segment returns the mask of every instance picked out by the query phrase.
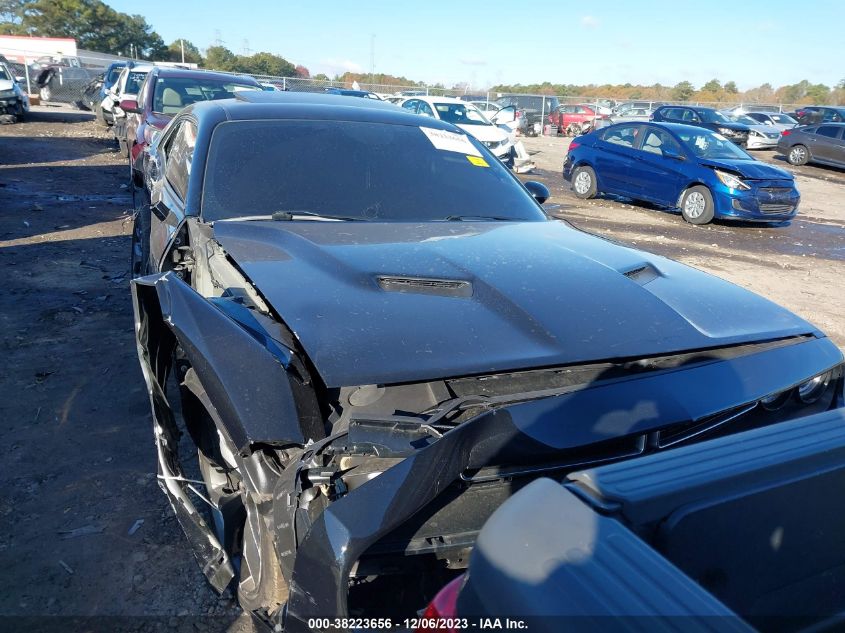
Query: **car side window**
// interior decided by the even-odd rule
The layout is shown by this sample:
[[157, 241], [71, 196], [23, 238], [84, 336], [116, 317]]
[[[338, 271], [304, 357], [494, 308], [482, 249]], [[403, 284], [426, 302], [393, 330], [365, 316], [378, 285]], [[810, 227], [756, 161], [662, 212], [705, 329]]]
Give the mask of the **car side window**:
[[839, 128], [835, 126], [821, 126], [817, 129], [816, 133], [822, 136], [833, 138], [838, 138], [839, 134]]
[[637, 138], [640, 131], [640, 125], [629, 125], [609, 128], [602, 136], [602, 140], [612, 144], [628, 147], [635, 147]]
[[415, 113], [420, 102], [416, 99], [410, 99], [402, 104], [402, 108], [410, 111]]
[[196, 138], [196, 127], [193, 121], [185, 119], [181, 122], [169, 139], [165, 151], [165, 178], [183, 202], [186, 198]]
[[682, 120], [689, 122], [698, 122], [699, 118], [694, 111], [687, 109], [682, 109]]
[[682, 120], [683, 115], [683, 111], [678, 108], [668, 108], [661, 111], [664, 118], [672, 120]]
[[419, 104], [418, 114], [434, 118], [435, 116], [433, 111], [429, 104], [423, 101], [420, 101]]
[[641, 150], [647, 152], [663, 156], [666, 149], [677, 155], [681, 155], [681, 150], [680, 146], [670, 134], [664, 130], [652, 128], [648, 128]]

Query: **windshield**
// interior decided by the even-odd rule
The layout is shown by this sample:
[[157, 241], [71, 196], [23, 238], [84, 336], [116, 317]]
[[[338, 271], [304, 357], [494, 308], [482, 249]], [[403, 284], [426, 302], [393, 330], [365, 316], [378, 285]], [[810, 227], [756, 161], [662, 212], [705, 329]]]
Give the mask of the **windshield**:
[[215, 128], [209, 150], [203, 187], [202, 216], [206, 220], [270, 215], [276, 212], [299, 212], [377, 221], [428, 221], [459, 217], [495, 218], [516, 221], [545, 221], [544, 213], [500, 161], [470, 136], [424, 127], [364, 122], [321, 120], [260, 120], [224, 122]]
[[130, 71], [128, 74], [127, 80], [123, 90], [123, 95], [138, 95], [140, 87], [147, 75], [147, 71]]
[[159, 77], [156, 81], [153, 104], [153, 112], [167, 114], [175, 114], [185, 107], [194, 103], [202, 101], [233, 98], [236, 92], [243, 90], [260, 90], [260, 87], [250, 84], [239, 82], [235, 79], [223, 80], [207, 78], [171, 77]]
[[439, 118], [444, 121], [455, 124], [472, 125], [490, 125], [491, 123], [483, 116], [479, 110], [470, 104], [458, 103], [434, 103], [434, 108], [437, 110]]
[[730, 123], [731, 121], [725, 115], [718, 111], [714, 110], [696, 110], [697, 114], [701, 117], [704, 122], [713, 123]]
[[761, 122], [749, 116], [745, 115], [735, 115], [730, 117], [733, 121], [747, 125], [759, 125]]
[[770, 117], [775, 123], [788, 125], [792, 125], [797, 123], [797, 121], [791, 117], [787, 115], [781, 114], [769, 114]]
[[11, 80], [12, 78], [11, 76], [4, 65], [0, 65], [0, 80]]
[[105, 83], [109, 86], [113, 85], [119, 77], [124, 67], [122, 66], [118, 66], [112, 68], [108, 75], [105, 79]]
[[726, 159], [755, 160], [749, 155], [722, 135], [705, 129], [698, 129], [694, 131], [675, 132], [684, 145], [699, 158], [708, 159]]

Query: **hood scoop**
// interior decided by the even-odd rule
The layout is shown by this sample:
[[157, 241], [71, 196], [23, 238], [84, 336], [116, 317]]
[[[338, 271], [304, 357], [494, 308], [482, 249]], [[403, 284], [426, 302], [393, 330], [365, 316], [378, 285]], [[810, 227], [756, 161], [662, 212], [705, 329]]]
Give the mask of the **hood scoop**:
[[382, 276], [376, 278], [381, 289], [388, 292], [411, 293], [465, 298], [473, 296], [473, 285], [469, 281], [429, 278], [397, 276]]
[[645, 285], [660, 276], [660, 272], [652, 265], [648, 263], [644, 263], [625, 271], [621, 271], [623, 275], [641, 285]]

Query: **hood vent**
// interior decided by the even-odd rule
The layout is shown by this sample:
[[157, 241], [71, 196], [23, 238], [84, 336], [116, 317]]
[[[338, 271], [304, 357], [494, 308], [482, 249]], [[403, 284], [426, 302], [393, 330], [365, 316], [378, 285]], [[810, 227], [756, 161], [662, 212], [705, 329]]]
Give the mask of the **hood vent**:
[[660, 274], [655, 267], [650, 264], [646, 263], [622, 272], [625, 276], [639, 284], [644, 285], [660, 276]]
[[377, 276], [379, 286], [384, 290], [390, 292], [411, 293], [435, 295], [453, 297], [471, 297], [473, 293], [473, 287], [469, 281], [411, 277], [385, 276]]

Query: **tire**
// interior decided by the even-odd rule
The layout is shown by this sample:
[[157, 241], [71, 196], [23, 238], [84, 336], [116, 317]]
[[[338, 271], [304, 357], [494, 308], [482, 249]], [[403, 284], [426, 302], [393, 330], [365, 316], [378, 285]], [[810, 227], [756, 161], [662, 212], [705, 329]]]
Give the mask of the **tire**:
[[576, 196], [581, 199], [589, 199], [594, 197], [597, 193], [597, 184], [596, 175], [593, 169], [588, 166], [579, 166], [574, 171], [572, 175], [572, 189]]
[[787, 161], [794, 166], [799, 166], [804, 165], [810, 160], [810, 153], [807, 147], [800, 144], [792, 146], [788, 151], [787, 156]]
[[695, 225], [703, 225], [712, 221], [715, 214], [715, 209], [712, 195], [707, 187], [700, 185], [696, 185], [686, 190], [683, 195], [681, 201], [681, 210], [683, 218], [688, 222]]
[[52, 95], [52, 91], [49, 86], [50, 85], [45, 85], [39, 89], [39, 97], [41, 101], [46, 102], [51, 101]]
[[273, 543], [269, 520], [259, 512], [258, 507], [251, 499], [247, 498], [246, 505], [246, 519], [243, 530], [240, 569], [237, 590], [239, 604], [247, 612], [263, 611], [271, 615], [288, 600], [288, 586], [282, 574], [280, 564]]
[[100, 104], [98, 104], [95, 109], [95, 116], [97, 123], [106, 128], [110, 126], [110, 125], [104, 114], [103, 110]]
[[133, 279], [150, 274], [153, 270], [150, 260], [150, 211], [149, 207], [145, 205], [136, 211], [131, 242], [130, 265], [130, 273]]

